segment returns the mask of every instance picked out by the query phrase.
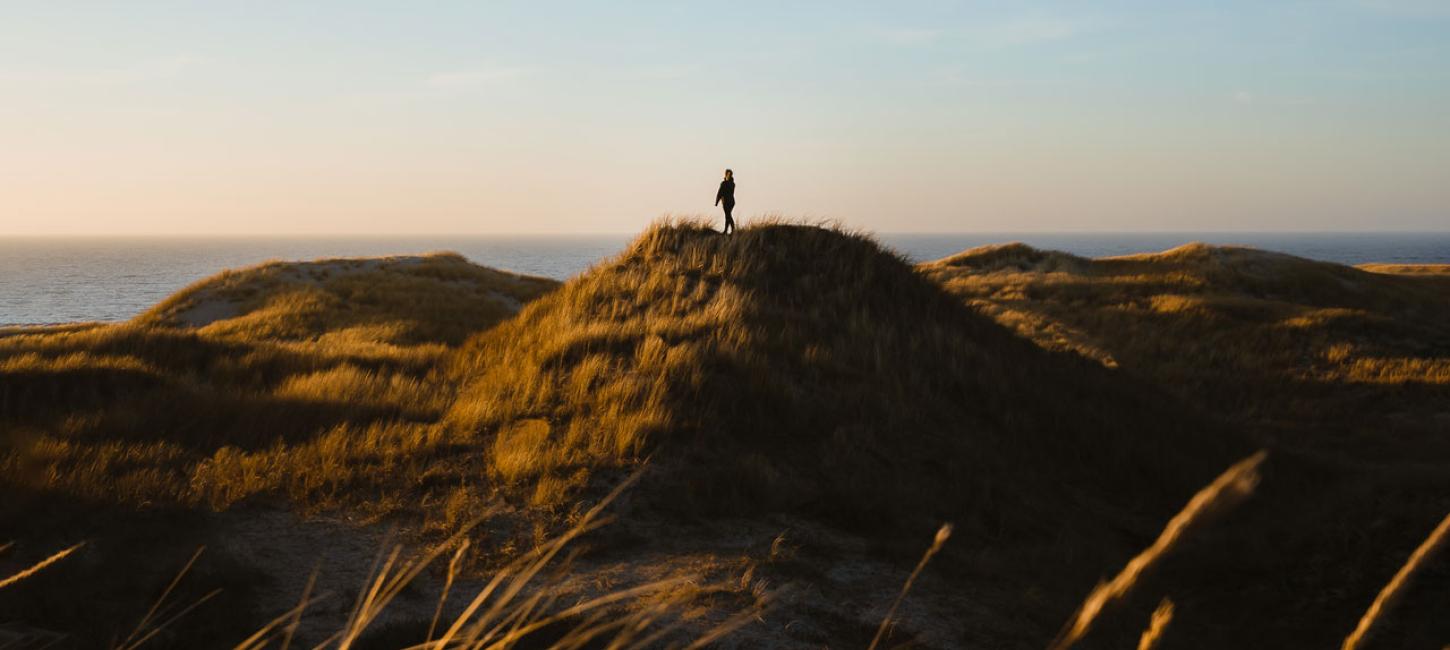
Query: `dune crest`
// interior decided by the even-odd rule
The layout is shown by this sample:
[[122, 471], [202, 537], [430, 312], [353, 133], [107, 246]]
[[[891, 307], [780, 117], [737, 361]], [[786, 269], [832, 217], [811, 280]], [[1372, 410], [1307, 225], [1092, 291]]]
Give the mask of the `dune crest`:
[[553, 280], [519, 275], [473, 264], [454, 252], [428, 255], [330, 259], [302, 262], [270, 262], [249, 268], [227, 271], [195, 283], [132, 320], [135, 324], [169, 326], [245, 337], [300, 340], [350, 328], [389, 341], [458, 340], [480, 326], [512, 315], [526, 302], [558, 285]]

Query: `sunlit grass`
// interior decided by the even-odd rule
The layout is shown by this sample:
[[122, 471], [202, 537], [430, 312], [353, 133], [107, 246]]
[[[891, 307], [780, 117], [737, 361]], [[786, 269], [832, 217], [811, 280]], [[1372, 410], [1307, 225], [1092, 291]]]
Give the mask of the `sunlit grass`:
[[[1188, 401], [1246, 422], [1292, 423], [1295, 430], [1322, 437], [1326, 431], [1383, 427], [1382, 414], [1433, 409], [1433, 401], [1394, 390], [1404, 385], [1450, 389], [1450, 356], [1440, 344], [1444, 323], [1450, 320], [1450, 285], [1435, 277], [1437, 269], [1368, 265], [1374, 272], [1255, 250], [1194, 244], [1162, 253], [1092, 260], [1018, 245], [982, 248], [921, 266], [924, 272], [977, 308], [1047, 348], [1070, 351], [1155, 380]], [[1340, 399], [1322, 399], [1332, 389]]]
[[[1315, 433], [1320, 422], [1345, 429], [1395, 412], [1416, 426], [1433, 421], [1435, 401], [1392, 390], [1441, 391], [1450, 381], [1450, 365], [1434, 341], [1446, 310], [1439, 285], [1255, 252], [1189, 247], [1159, 255], [1095, 261], [1008, 245], [914, 267], [859, 233], [787, 223], [758, 222], [727, 239], [693, 221], [657, 225], [619, 255], [564, 285], [474, 267], [455, 257], [262, 265], [203, 281], [130, 323], [0, 334], [0, 474], [13, 493], [123, 512], [230, 511], [258, 504], [403, 524], [426, 554], [390, 549], [338, 644], [345, 646], [376, 632], [391, 599], [436, 559], [457, 552], [480, 514], [509, 510], [509, 529], [449, 562], [446, 583], [464, 591], [483, 570], [507, 574], [464, 620], [438, 615], [416, 647], [488, 647], [546, 631], [568, 638], [653, 642], [705, 587], [668, 581], [577, 612], [548, 594], [554, 570], [531, 564], [578, 528], [601, 494], [647, 463], [651, 468], [629, 503], [640, 518], [801, 517], [864, 535], [909, 569], [914, 535], [953, 519], [960, 542], [934, 561], [959, 577], [990, 562], [1007, 600], [1052, 610], [1032, 614], [1045, 637], [1097, 575], [1120, 565], [1197, 487], [1248, 448], [1243, 429]], [[1200, 509], [1190, 505], [1140, 560], [1084, 603], [1079, 638], [1184, 536]], [[317, 596], [309, 594], [248, 643], [284, 643]], [[928, 560], [943, 550], [940, 537], [873, 632], [886, 640], [903, 601]], [[1133, 641], [1155, 646], [1169, 635], [1166, 614], [1133, 624]], [[1194, 623], [1180, 604], [1174, 630]], [[525, 573], [528, 585], [497, 601]]]

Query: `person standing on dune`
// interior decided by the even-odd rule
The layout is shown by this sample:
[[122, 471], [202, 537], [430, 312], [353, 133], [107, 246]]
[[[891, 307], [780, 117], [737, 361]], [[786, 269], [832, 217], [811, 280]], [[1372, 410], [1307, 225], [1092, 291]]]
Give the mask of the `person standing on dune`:
[[732, 213], [735, 203], [734, 194], [735, 186], [732, 169], [725, 169], [724, 174], [724, 179], [721, 183], [717, 192], [715, 204], [720, 207], [722, 200], [725, 218], [724, 234], [731, 234], [735, 229]]

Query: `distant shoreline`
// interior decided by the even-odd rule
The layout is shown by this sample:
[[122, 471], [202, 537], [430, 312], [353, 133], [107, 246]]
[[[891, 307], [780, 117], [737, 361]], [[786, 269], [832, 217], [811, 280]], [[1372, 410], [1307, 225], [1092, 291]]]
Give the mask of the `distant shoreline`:
[[[374, 237], [230, 239], [17, 239], [0, 237], [0, 327], [126, 321], [193, 283], [223, 271], [245, 268], [269, 261], [301, 261], [334, 258], [359, 258], [452, 251], [481, 266], [564, 281], [616, 256], [638, 235], [521, 237]], [[1336, 264], [1417, 267], [1423, 275], [1433, 265], [1450, 263], [1450, 234], [1332, 233], [1288, 234], [1222, 233], [999, 233], [921, 235], [881, 232], [869, 235], [882, 246], [913, 264], [942, 259], [977, 247], [1018, 242], [1040, 250], [1061, 251], [1084, 259], [1160, 252], [1198, 241], [1207, 245], [1242, 246]]]
[[[34, 323], [0, 323], [0, 338], [24, 334], [41, 333], [54, 333], [67, 330], [75, 330], [120, 324], [132, 320], [128, 318], [118, 318]], [[1436, 277], [1443, 276], [1450, 278], [1450, 263], [1392, 263], [1370, 262], [1366, 263], [1344, 265], [1369, 272], [1395, 275]], [[378, 259], [401, 256], [394, 255], [361, 257], [355, 259]]]

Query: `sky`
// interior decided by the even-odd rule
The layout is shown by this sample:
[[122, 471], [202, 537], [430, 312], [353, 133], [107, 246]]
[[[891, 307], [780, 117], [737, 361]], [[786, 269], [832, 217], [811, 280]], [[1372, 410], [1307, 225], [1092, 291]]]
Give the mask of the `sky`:
[[1442, 231], [1450, 229], [1450, 0], [1375, 0], [1166, 2], [592, 2], [39, 2], [0, 0], [0, 235], [419, 234], [608, 233], [636, 231], [665, 215], [720, 215], [712, 203], [723, 168], [736, 170], [738, 216], [834, 219], [854, 228], [886, 232], [1175, 231]]

